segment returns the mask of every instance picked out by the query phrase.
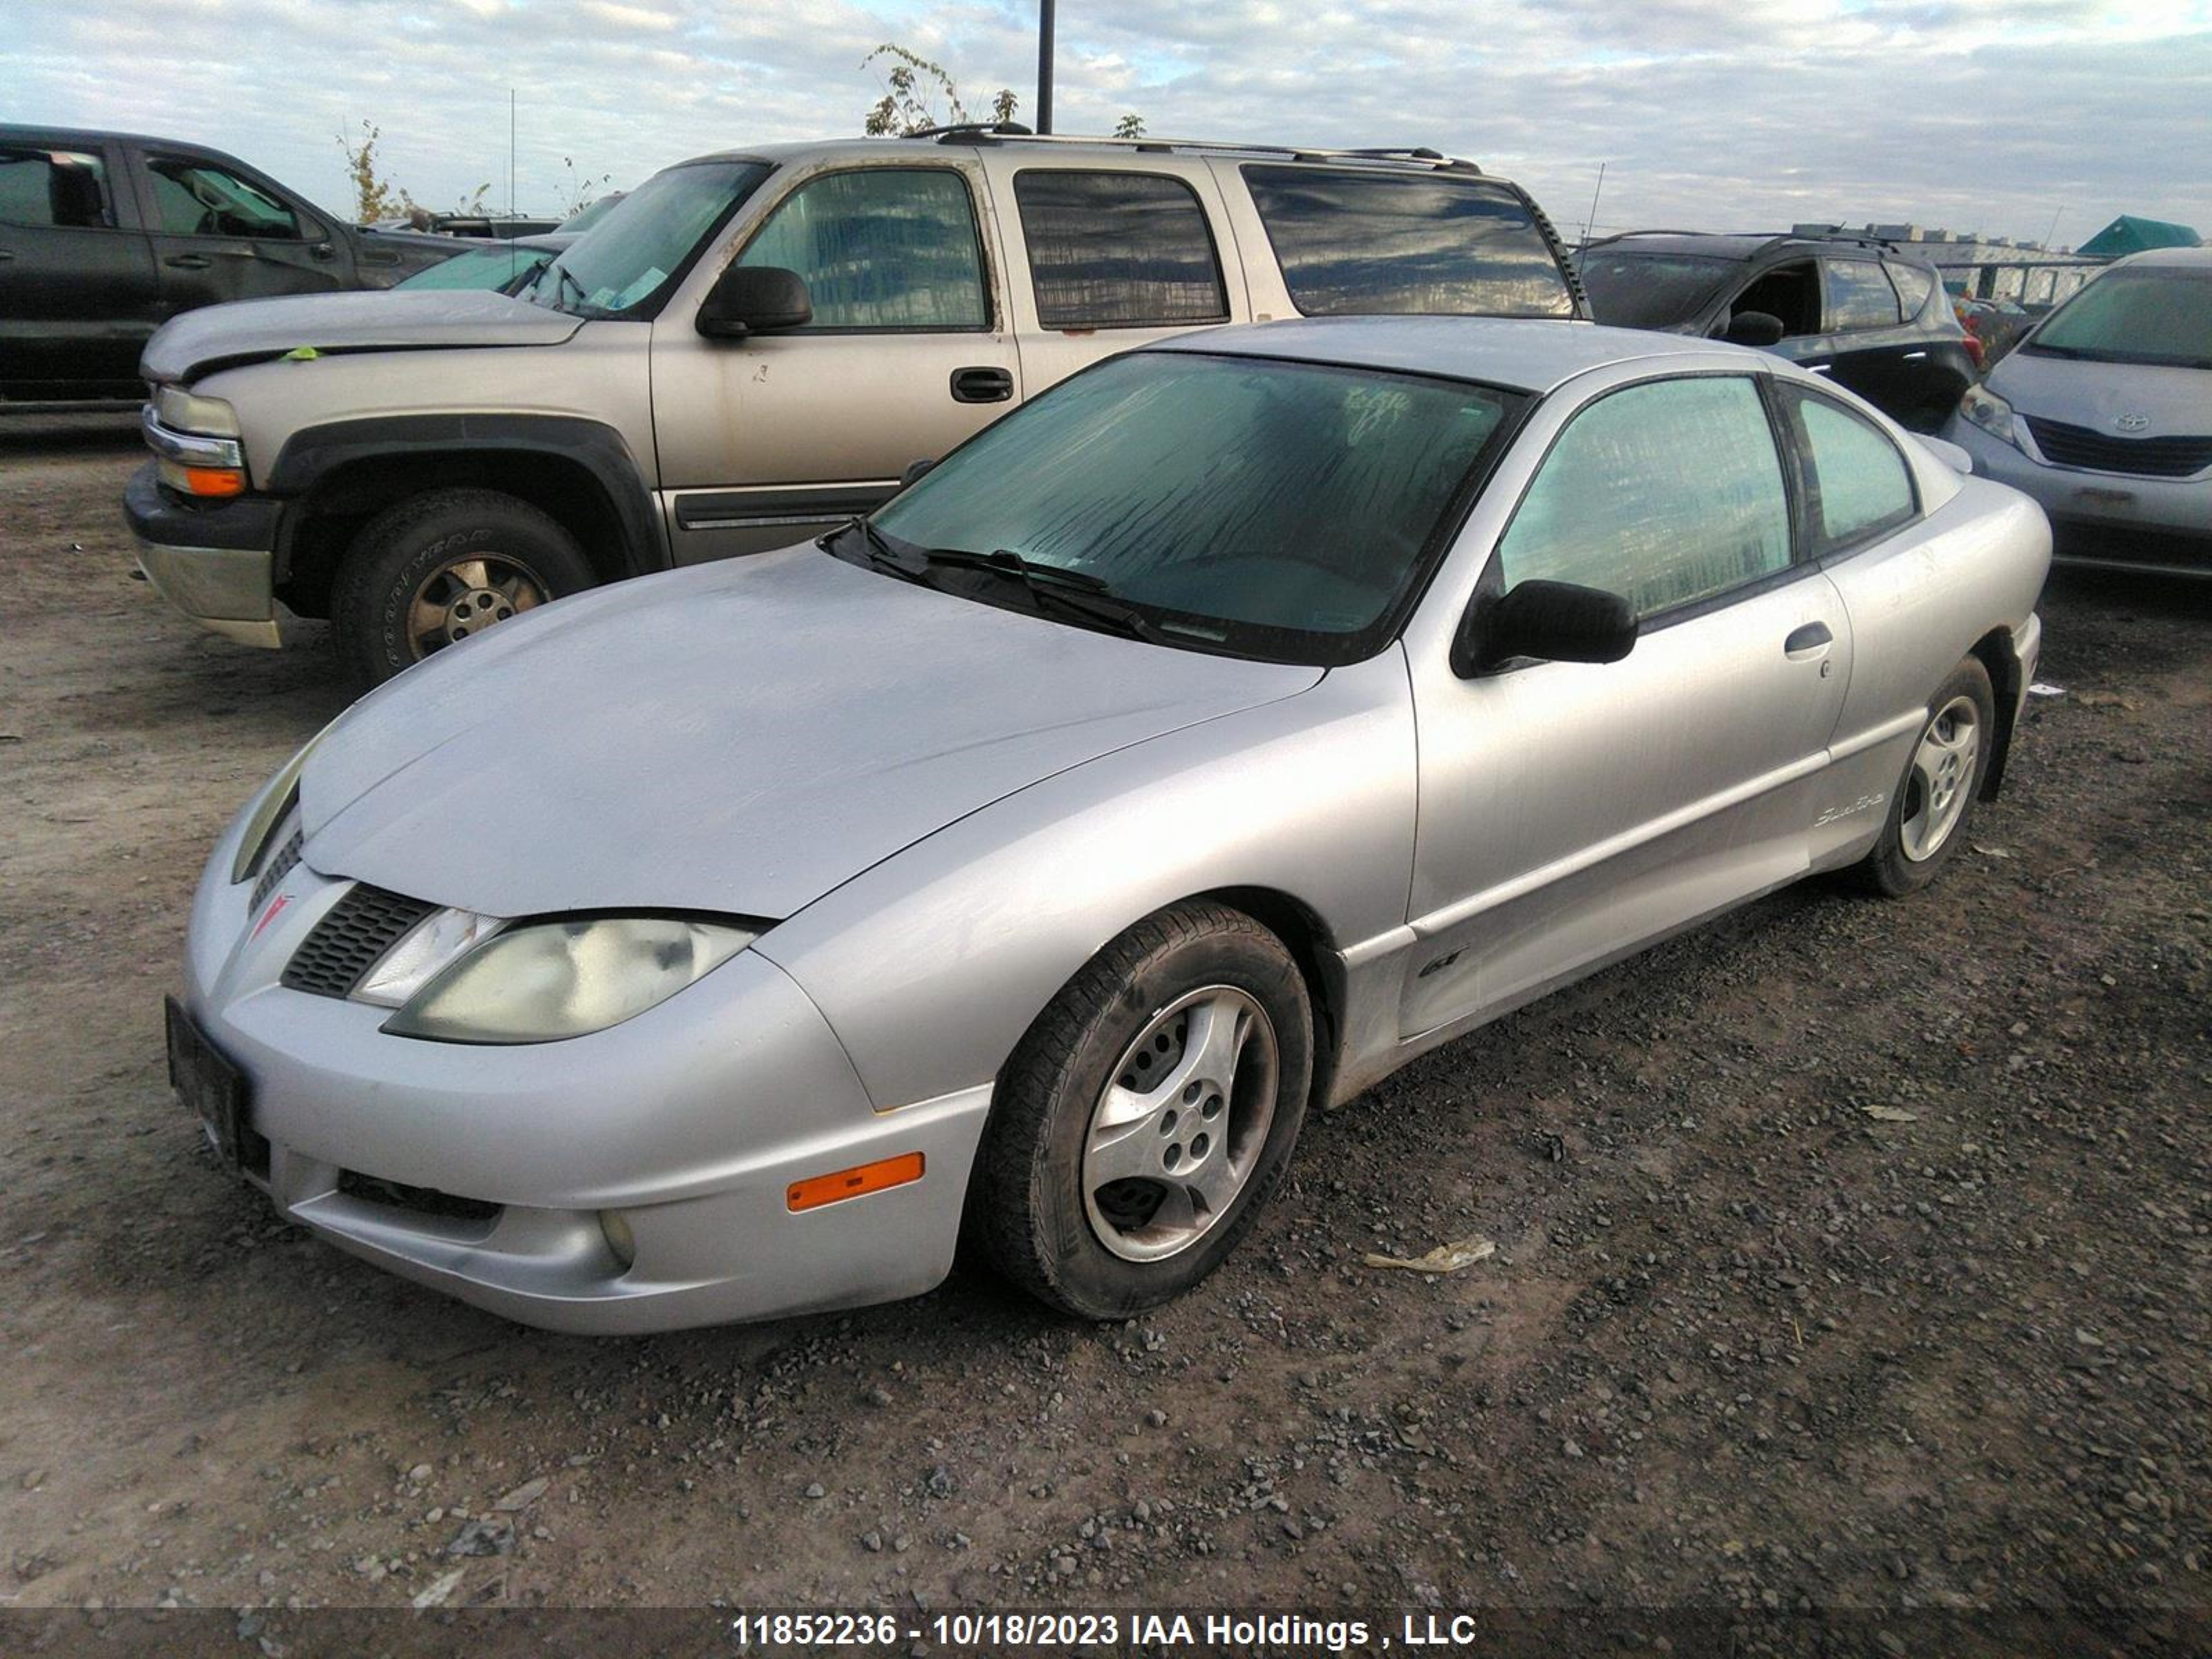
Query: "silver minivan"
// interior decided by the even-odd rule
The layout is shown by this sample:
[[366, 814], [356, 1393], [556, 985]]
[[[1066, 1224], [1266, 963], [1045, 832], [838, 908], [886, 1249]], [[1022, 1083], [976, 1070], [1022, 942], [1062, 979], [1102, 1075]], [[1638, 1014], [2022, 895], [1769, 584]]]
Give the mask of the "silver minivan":
[[1550, 224], [1517, 185], [1433, 151], [1365, 151], [1038, 137], [1012, 129], [961, 128], [916, 137], [761, 146], [672, 166], [631, 193], [518, 295], [423, 292], [262, 302], [195, 313], [164, 328], [146, 349], [148, 465], [125, 496], [144, 571], [166, 599], [214, 630], [254, 645], [279, 645], [282, 613], [330, 617], [356, 676], [372, 684], [520, 611], [604, 580], [799, 542], [885, 501], [914, 464], [941, 455], [1022, 401], [1103, 356], [1196, 327], [1358, 312], [1577, 317], [1587, 313]]
[[2015, 487], [2040, 501], [2053, 522], [2060, 560], [2162, 573], [2212, 575], [2212, 248], [2157, 250], [2120, 260], [2049, 315], [1964, 398], [1942, 434], [1971, 453], [1976, 472]]

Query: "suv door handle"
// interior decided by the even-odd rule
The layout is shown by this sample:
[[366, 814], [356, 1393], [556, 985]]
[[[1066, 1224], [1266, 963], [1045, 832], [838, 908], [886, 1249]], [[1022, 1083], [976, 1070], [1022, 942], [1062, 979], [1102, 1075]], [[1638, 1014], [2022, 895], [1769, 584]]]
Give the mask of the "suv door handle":
[[1792, 658], [1809, 657], [1823, 650], [1832, 642], [1833, 636], [1826, 623], [1817, 620], [1800, 626], [1786, 637], [1784, 647], [1785, 656]]
[[1927, 351], [1923, 349], [1909, 351], [1904, 354], [1904, 361], [1913, 361], [1924, 360], [1928, 355]]
[[203, 255], [188, 253], [169, 256], [163, 261], [167, 266], [186, 270], [204, 270], [210, 268], [211, 262], [210, 258]]
[[1013, 381], [1010, 370], [994, 367], [970, 367], [953, 370], [950, 380], [951, 393], [955, 401], [975, 404], [1006, 401], [1012, 397]]

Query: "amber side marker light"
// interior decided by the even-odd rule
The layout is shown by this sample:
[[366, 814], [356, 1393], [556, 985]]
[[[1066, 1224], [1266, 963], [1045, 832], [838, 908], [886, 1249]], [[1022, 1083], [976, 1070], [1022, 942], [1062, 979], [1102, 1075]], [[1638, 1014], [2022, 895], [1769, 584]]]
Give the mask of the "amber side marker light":
[[247, 483], [242, 469], [191, 466], [164, 460], [159, 469], [163, 481], [183, 493], [203, 498], [226, 498], [244, 495]]
[[787, 1190], [787, 1210], [799, 1212], [919, 1180], [924, 1173], [924, 1154], [917, 1152], [794, 1182]]

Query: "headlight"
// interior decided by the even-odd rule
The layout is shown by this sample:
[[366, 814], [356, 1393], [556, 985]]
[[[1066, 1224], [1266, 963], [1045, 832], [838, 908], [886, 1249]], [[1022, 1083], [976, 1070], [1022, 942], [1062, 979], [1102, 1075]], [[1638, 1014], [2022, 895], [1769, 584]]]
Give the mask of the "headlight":
[[2014, 411], [2009, 403], [1978, 386], [1967, 388], [1961, 400], [1960, 413], [1967, 422], [2007, 444], [2014, 444]]
[[178, 433], [231, 438], [241, 436], [234, 408], [224, 400], [197, 396], [177, 386], [163, 386], [156, 391], [154, 400], [155, 416], [161, 424]]
[[554, 1041], [605, 1029], [642, 1012], [694, 982], [748, 945], [759, 933], [741, 926], [678, 917], [613, 917], [526, 924], [493, 935], [432, 979], [381, 1029], [396, 1035], [463, 1042], [522, 1043]]
[[303, 745], [265, 786], [249, 817], [234, 857], [230, 878], [234, 884], [242, 883], [257, 872], [270, 848], [276, 830], [285, 822], [298, 800], [301, 776], [311, 756], [335, 723], [335, 720]]

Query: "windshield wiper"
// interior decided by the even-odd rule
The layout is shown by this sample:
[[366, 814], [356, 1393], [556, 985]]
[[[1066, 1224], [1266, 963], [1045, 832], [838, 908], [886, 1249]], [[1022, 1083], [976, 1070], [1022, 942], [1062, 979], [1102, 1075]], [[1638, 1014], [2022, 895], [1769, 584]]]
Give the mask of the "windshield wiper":
[[832, 544], [857, 532], [862, 538], [865, 562], [869, 566], [913, 581], [924, 581], [926, 567], [901, 553], [885, 536], [864, 517], [855, 516], [836, 530], [817, 539], [817, 544], [830, 551]]
[[986, 553], [958, 549], [930, 550], [925, 556], [928, 568], [971, 568], [992, 573], [1022, 584], [1038, 612], [1049, 609], [1100, 629], [1157, 644], [1171, 644], [1164, 631], [1131, 603], [1111, 597], [1109, 584], [1094, 574], [1030, 559], [1011, 550], [1000, 549]]

